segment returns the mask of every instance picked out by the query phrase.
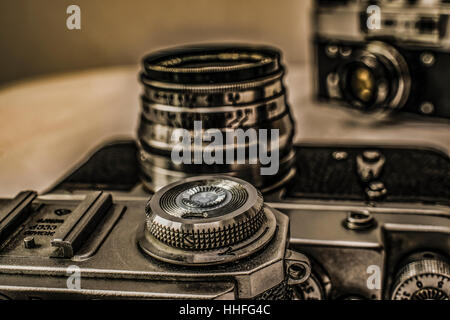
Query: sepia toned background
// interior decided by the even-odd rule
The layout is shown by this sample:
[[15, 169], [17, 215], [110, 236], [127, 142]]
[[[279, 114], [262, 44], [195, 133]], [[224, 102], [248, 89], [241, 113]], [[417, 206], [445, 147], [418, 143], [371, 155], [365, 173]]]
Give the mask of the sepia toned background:
[[[304, 62], [308, 56], [309, 16], [310, 0], [137, 0], [38, 0], [1, 0], [0, 5], [0, 83], [50, 73], [57, 73], [88, 68], [137, 63], [144, 53], [159, 48], [187, 43], [211, 41], [241, 41], [271, 44], [283, 49], [287, 62]], [[82, 24], [80, 30], [67, 30], [66, 25], [66, 8], [72, 4], [77, 4], [81, 9]]]

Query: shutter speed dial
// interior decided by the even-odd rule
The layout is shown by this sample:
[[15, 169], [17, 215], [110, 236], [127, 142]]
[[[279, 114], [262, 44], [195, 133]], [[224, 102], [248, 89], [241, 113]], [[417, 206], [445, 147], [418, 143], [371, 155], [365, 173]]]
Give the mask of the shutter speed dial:
[[272, 239], [276, 230], [276, 219], [271, 208], [264, 205], [263, 198], [260, 192], [247, 182], [239, 179], [226, 176], [201, 176], [183, 180], [167, 186], [161, 189], [151, 198], [146, 207], [146, 220], [144, 234], [139, 243], [144, 252], [157, 259], [174, 264], [189, 265], [207, 265], [227, 263], [250, 255], [261, 249]]
[[425, 253], [420, 255], [416, 255], [413, 257], [422, 256], [418, 259], [414, 259], [401, 268], [397, 275], [392, 296], [392, 300], [449, 300], [450, 296], [450, 264], [437, 255], [430, 253]]

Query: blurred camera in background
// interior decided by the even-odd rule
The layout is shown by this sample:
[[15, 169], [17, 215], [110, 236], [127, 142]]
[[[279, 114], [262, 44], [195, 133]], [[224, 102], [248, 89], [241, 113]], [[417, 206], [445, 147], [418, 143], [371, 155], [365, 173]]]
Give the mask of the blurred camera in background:
[[314, 42], [316, 65], [316, 92], [319, 99], [327, 101], [339, 101], [358, 110], [374, 113], [388, 113], [396, 111], [446, 118], [450, 118], [450, 93], [447, 89], [450, 78], [450, 33], [448, 21], [450, 10], [450, 4], [445, 1], [368, 1], [364, 0], [342, 1], [331, 1], [317, 0], [314, 12], [315, 33]]

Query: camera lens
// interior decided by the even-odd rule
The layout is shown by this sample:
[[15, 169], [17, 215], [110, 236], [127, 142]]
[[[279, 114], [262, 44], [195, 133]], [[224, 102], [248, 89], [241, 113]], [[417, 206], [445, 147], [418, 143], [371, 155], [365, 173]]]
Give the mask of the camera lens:
[[356, 52], [347, 62], [340, 66], [338, 73], [341, 80], [340, 85], [344, 98], [352, 105], [364, 111], [376, 111], [397, 109], [403, 107], [409, 97], [411, 82], [408, 67], [404, 59], [396, 49], [386, 43], [375, 41], [370, 43], [364, 48]]
[[[142, 112], [138, 130], [139, 160], [142, 179], [146, 187], [152, 191], [156, 191], [168, 184], [187, 177], [212, 174], [223, 174], [241, 178], [251, 183], [264, 192], [271, 190], [287, 182], [295, 173], [293, 166], [295, 155], [292, 144], [294, 129], [293, 120], [286, 99], [286, 91], [283, 83], [284, 69], [281, 63], [281, 53], [274, 48], [262, 46], [258, 47], [238, 45], [223, 45], [207, 46], [203, 45], [177, 48], [166, 50], [149, 55], [143, 59], [143, 71], [140, 78], [144, 88], [142, 98]], [[270, 165], [265, 161], [261, 161], [261, 148], [266, 148], [267, 154], [278, 163], [278, 171], [274, 174], [262, 175], [261, 169]], [[191, 139], [189, 144], [192, 148], [183, 157], [182, 161], [174, 161], [173, 153], [180, 145], [180, 139], [186, 136]], [[263, 141], [260, 133], [265, 130], [268, 136]], [[215, 161], [206, 161], [205, 154], [212, 157]], [[213, 137], [205, 137], [213, 132], [219, 133]], [[244, 134], [242, 139], [232, 134]], [[237, 159], [241, 154], [245, 154], [245, 159]], [[270, 134], [277, 129], [277, 137]], [[257, 134], [256, 140], [252, 132]], [[210, 147], [214, 141], [214, 149]]]
[[351, 79], [350, 80], [350, 86], [353, 96], [357, 99], [363, 103], [369, 102], [372, 98], [374, 94], [374, 87], [375, 83], [373, 75], [369, 69], [364, 67], [360, 67], [350, 74]]

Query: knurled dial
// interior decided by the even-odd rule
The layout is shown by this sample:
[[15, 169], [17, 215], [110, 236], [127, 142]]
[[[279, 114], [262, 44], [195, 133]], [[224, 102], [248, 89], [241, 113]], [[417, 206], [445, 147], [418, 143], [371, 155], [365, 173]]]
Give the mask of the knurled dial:
[[449, 300], [450, 296], [450, 265], [445, 261], [435, 257], [426, 258], [425, 254], [425, 258], [411, 262], [403, 267], [399, 272], [396, 278], [392, 295], [392, 300]]
[[265, 221], [265, 216], [262, 196], [256, 189], [246, 182], [237, 179], [203, 178], [191, 178], [162, 189], [155, 194], [148, 203], [146, 209], [147, 220], [146, 227], [148, 232], [157, 240], [171, 247], [187, 250], [209, 250], [222, 248], [236, 244], [249, 238], [257, 232]]

